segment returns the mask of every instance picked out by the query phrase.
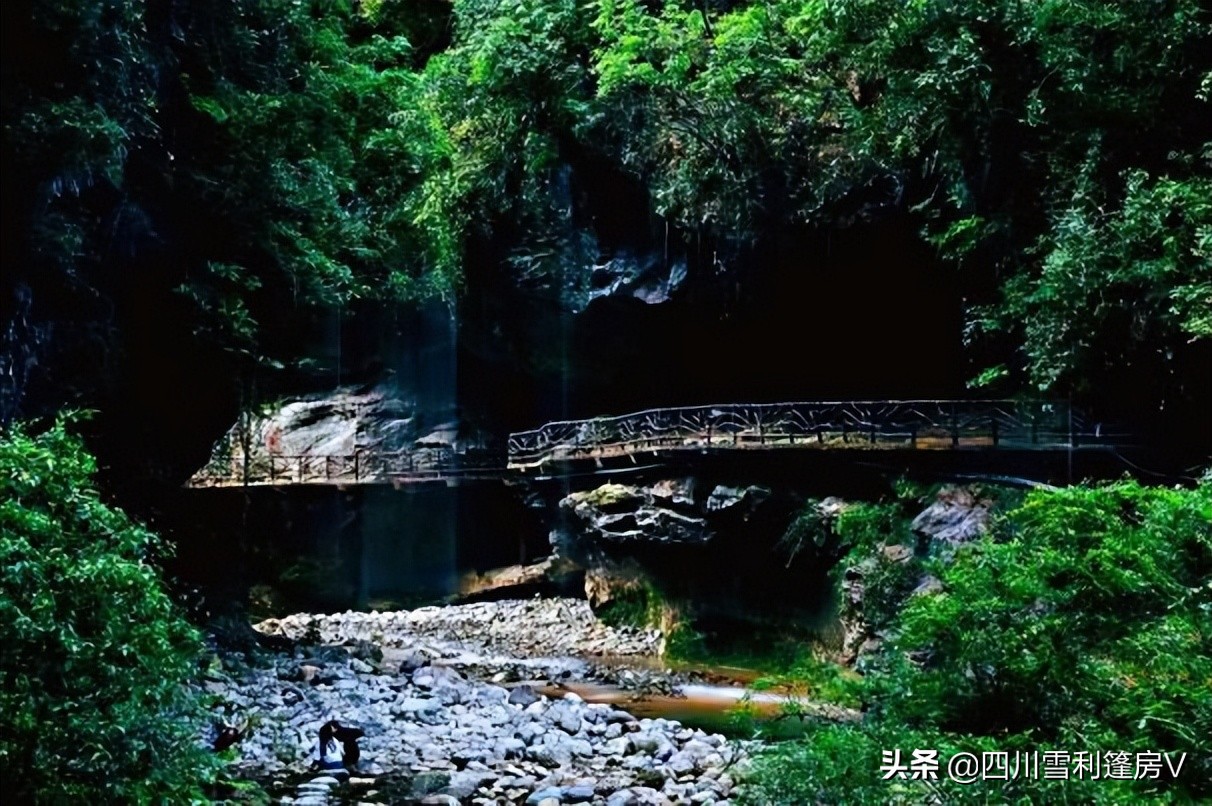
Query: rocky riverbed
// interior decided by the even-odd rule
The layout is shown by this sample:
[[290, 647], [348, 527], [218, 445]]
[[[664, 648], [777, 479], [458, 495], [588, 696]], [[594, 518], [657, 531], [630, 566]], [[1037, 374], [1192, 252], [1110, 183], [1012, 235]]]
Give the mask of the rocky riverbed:
[[[295, 648], [250, 665], [229, 664], [227, 674], [213, 674], [207, 685], [218, 700], [216, 718], [249, 727], [236, 749], [241, 773], [289, 790], [295, 803], [357, 802], [459, 804], [601, 804], [728, 803], [744, 751], [724, 738], [663, 719], [638, 719], [616, 706], [585, 702], [573, 692], [550, 698], [538, 690], [558, 693], [562, 684], [594, 678], [601, 672], [597, 657], [652, 657], [661, 641], [657, 632], [613, 629], [596, 621], [584, 600], [537, 599], [418, 609], [407, 612], [290, 616], [256, 625], [261, 632], [291, 639]], [[319, 727], [330, 718], [363, 729], [361, 762], [352, 779], [305, 775], [314, 756]]]

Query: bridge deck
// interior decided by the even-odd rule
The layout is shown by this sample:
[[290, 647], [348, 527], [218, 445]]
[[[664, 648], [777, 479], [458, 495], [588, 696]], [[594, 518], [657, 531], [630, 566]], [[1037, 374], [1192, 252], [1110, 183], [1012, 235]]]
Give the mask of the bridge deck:
[[1098, 425], [1092, 427], [1066, 404], [1006, 401], [942, 401], [936, 400], [743, 404], [653, 409], [619, 416], [553, 422], [533, 430], [510, 434], [507, 456], [455, 454], [452, 450], [427, 448], [384, 454], [369, 449], [341, 455], [262, 455], [217, 457], [188, 481], [191, 487], [224, 487], [254, 485], [455, 484], [465, 481], [500, 479], [513, 474], [548, 473], [573, 464], [643, 456], [665, 457], [672, 452], [823, 450], [828, 451], [960, 451], [1005, 450], [1051, 452], [1113, 447], [1117, 442]]

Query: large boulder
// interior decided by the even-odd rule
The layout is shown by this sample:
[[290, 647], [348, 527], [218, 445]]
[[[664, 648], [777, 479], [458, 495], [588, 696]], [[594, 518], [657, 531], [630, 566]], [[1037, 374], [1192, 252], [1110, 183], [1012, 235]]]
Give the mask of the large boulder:
[[[930, 595], [943, 590], [940, 580], [924, 572], [919, 564], [914, 564], [915, 549], [901, 544], [880, 545], [872, 555], [845, 570], [843, 575], [840, 619], [843, 630], [842, 660], [861, 669], [866, 659], [878, 650], [886, 637], [878, 623], [874, 623], [867, 601], [867, 579], [877, 572], [887, 586], [890, 574], [896, 577], [901, 599], [905, 601], [914, 596]], [[946, 559], [954, 547], [974, 540], [986, 533], [994, 501], [969, 487], [946, 485], [940, 489], [935, 498], [911, 523], [911, 529], [918, 538], [917, 550], [924, 554], [930, 551]]]
[[342, 386], [330, 392], [289, 397], [237, 421], [214, 447], [210, 462], [191, 477], [190, 486], [222, 485], [247, 476], [251, 484], [275, 479], [318, 480], [334, 476], [353, 477], [353, 456], [370, 457], [359, 464], [358, 477], [372, 477], [383, 470], [375, 458], [399, 454], [410, 458], [417, 468], [426, 469], [473, 455], [484, 455], [489, 439], [458, 420], [453, 405], [431, 410], [422, 407], [416, 391], [388, 382], [369, 386]]
[[708, 542], [716, 535], [706, 518], [691, 510], [684, 487], [674, 492], [666, 481], [650, 487], [615, 484], [605, 484], [593, 490], [571, 494], [560, 502], [561, 510], [570, 514], [583, 536], [604, 544], [652, 543], [667, 544], [700, 544]]
[[934, 501], [913, 520], [911, 528], [921, 540], [953, 546], [972, 541], [987, 532], [993, 501], [968, 487], [948, 485], [940, 489]]
[[765, 527], [781, 529], [786, 515], [798, 505], [786, 496], [779, 497], [769, 488], [756, 485], [711, 484], [692, 476], [658, 480], [647, 485], [607, 483], [590, 490], [571, 493], [559, 502], [564, 525], [552, 535], [552, 543], [588, 568], [594, 564], [593, 552], [577, 551], [594, 544], [607, 549], [643, 544], [647, 546], [702, 546], [716, 539], [722, 532], [743, 532], [749, 537], [759, 522], [770, 521]]
[[561, 556], [553, 555], [539, 562], [525, 565], [515, 565], [479, 572], [472, 570], [462, 575], [459, 580], [459, 594], [463, 597], [477, 596], [492, 592], [498, 593], [511, 589], [514, 596], [520, 597], [543, 585], [564, 585], [582, 570], [577, 564]]
[[711, 512], [721, 512], [740, 508], [746, 515], [770, 497], [773, 492], [768, 488], [752, 485], [744, 487], [717, 485], [712, 491], [706, 502], [706, 511]]

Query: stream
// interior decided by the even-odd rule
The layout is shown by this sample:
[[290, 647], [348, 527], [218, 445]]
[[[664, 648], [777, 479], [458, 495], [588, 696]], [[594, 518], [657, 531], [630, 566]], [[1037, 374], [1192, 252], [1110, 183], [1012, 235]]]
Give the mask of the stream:
[[[661, 637], [653, 631], [608, 627], [595, 620], [583, 599], [535, 599], [498, 601], [382, 613], [298, 614], [257, 624], [259, 631], [289, 639], [294, 648], [251, 664], [225, 663], [225, 671], [208, 679], [207, 687], [217, 696], [216, 723], [250, 725], [236, 751], [235, 768], [276, 794], [300, 804], [340, 803], [539, 804], [589, 803], [604, 806], [683, 803], [728, 804], [747, 762], [747, 742], [738, 739], [733, 713], [741, 704], [757, 719], [776, 717], [790, 698], [777, 692], [749, 692], [740, 681], [746, 672], [666, 670], [656, 656]], [[309, 772], [319, 727], [331, 718], [362, 730], [361, 759], [351, 779]]]
[[859, 715], [855, 711], [816, 701], [781, 690], [755, 689], [751, 685], [764, 675], [759, 670], [740, 667], [680, 662], [669, 664], [659, 657], [634, 656], [594, 658], [585, 680], [546, 686], [540, 689], [546, 696], [557, 697], [570, 690], [588, 702], [615, 705], [641, 717], [674, 719], [682, 724], [739, 739], [750, 739], [758, 728], [764, 741], [781, 740], [802, 735], [804, 722], [791, 716], [788, 711], [839, 721], [854, 721]]
[[[639, 717], [660, 718], [677, 721], [685, 726], [732, 736], [746, 737], [750, 730], [747, 720], [769, 721], [779, 716], [794, 698], [788, 695], [765, 692], [755, 692], [740, 686], [692, 684], [676, 685], [672, 694], [637, 693], [615, 685], [591, 682], [579, 682], [556, 687], [550, 686], [539, 689], [544, 695], [555, 697], [564, 691], [572, 691], [587, 702], [608, 704], [620, 707]], [[776, 733], [779, 738], [789, 737], [800, 733], [795, 728], [800, 723], [783, 723], [788, 727]]]

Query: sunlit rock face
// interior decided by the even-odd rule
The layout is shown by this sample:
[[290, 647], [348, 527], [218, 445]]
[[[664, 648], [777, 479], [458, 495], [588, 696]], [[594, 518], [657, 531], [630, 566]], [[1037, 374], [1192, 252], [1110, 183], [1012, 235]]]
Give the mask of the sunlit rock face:
[[409, 394], [393, 383], [368, 386], [343, 386], [326, 393], [288, 397], [239, 419], [215, 445], [210, 462], [191, 477], [190, 484], [202, 485], [237, 474], [247, 465], [261, 470], [276, 461], [287, 473], [295, 468], [290, 462], [304, 456], [322, 462], [326, 459], [350, 460], [355, 454], [370, 458], [403, 453], [441, 454], [455, 456], [484, 449], [485, 438], [456, 419], [454, 411], [425, 411]]
[[706, 501], [705, 505], [708, 512], [723, 512], [731, 510], [739, 510], [743, 513], [751, 511], [769, 498], [773, 492], [769, 489], [761, 486], [751, 485], [743, 487], [720, 485], [715, 485]]

